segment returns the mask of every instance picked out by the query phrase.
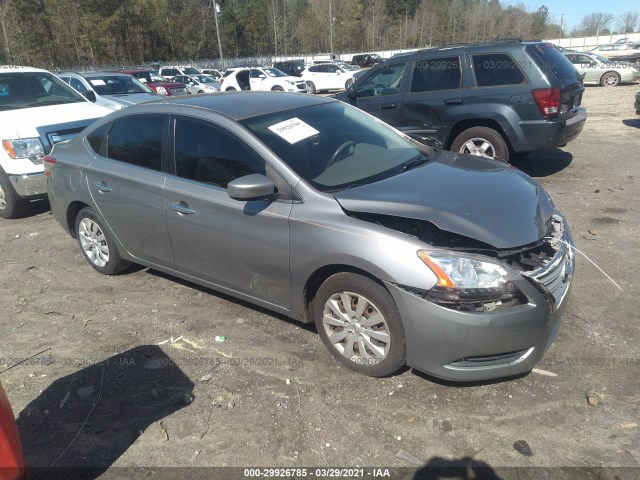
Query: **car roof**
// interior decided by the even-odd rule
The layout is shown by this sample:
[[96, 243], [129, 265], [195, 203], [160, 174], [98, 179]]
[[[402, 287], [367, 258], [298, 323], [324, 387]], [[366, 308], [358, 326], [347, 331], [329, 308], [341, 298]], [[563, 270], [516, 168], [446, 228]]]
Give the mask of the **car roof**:
[[105, 76], [126, 77], [130, 77], [131, 75], [125, 73], [109, 71], [102, 71], [98, 72], [84, 72], [80, 74], [86, 78], [100, 78]]
[[4, 65], [0, 65], [0, 73], [7, 73], [5, 72], [14, 73], [26, 73], [41, 72], [52, 73], [47, 70], [26, 66]]
[[396, 60], [400, 58], [410, 58], [414, 56], [421, 56], [427, 53], [433, 53], [467, 49], [480, 50], [495, 50], [496, 48], [505, 49], [515, 49], [530, 45], [551, 45], [551, 42], [533, 41], [521, 41], [517, 39], [503, 39], [484, 43], [466, 43], [442, 45], [443, 46], [422, 49], [395, 54], [392, 58]]
[[300, 108], [335, 102], [336, 100], [297, 93], [271, 92], [256, 92], [247, 91], [243, 92], [225, 92], [212, 95], [203, 95], [169, 98], [148, 102], [144, 105], [169, 104], [195, 107], [222, 114], [237, 121], [291, 109]]

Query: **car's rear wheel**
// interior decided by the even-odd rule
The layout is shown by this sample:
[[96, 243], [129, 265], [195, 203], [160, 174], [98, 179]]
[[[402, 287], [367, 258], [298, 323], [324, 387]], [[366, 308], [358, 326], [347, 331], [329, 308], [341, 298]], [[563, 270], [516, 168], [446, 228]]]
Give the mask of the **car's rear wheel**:
[[272, 89], [272, 91], [277, 92], [282, 92], [285, 90], [280, 86], [274, 86]]
[[509, 162], [509, 149], [503, 137], [496, 131], [487, 127], [473, 127], [464, 131], [455, 138], [451, 146], [451, 151], [457, 152], [470, 155], [496, 159]]
[[352, 84], [353, 84], [353, 80], [351, 79], [350, 79], [346, 81], [345, 85], [345, 89], [349, 89]]
[[403, 366], [406, 352], [404, 333], [398, 309], [390, 294], [383, 286], [372, 280], [359, 274], [343, 272], [329, 277], [319, 288], [312, 303], [312, 312], [317, 329], [325, 345], [338, 360], [349, 368], [359, 373], [376, 377], [389, 375], [397, 371]]
[[126, 269], [131, 263], [122, 259], [116, 246], [114, 239], [104, 226], [104, 221], [96, 215], [93, 209], [87, 207], [80, 210], [76, 218], [75, 227], [75, 233], [85, 258], [94, 269], [103, 274], [108, 275], [113, 275]]
[[227, 87], [225, 91], [237, 91], [236, 88], [232, 87]]
[[29, 207], [29, 201], [20, 197], [14, 188], [5, 172], [0, 167], [0, 217], [7, 219], [13, 219], [21, 216], [27, 212]]
[[309, 94], [315, 94], [316, 92], [316, 87], [314, 83], [309, 81], [306, 82], [307, 86], [307, 90]]
[[621, 81], [620, 75], [616, 72], [611, 71], [605, 73], [601, 78], [601, 85], [607, 87], [614, 87], [619, 85]]

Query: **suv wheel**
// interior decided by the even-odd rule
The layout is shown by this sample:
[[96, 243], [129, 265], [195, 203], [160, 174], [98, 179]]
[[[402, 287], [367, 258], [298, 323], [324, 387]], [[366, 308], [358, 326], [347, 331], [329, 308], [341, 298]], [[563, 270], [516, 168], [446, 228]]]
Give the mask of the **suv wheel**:
[[283, 92], [284, 90], [284, 88], [280, 86], [274, 86], [271, 90], [275, 92]]
[[488, 127], [473, 127], [464, 131], [456, 137], [451, 146], [451, 151], [457, 152], [470, 155], [501, 160], [507, 162], [509, 161], [509, 151], [506, 142], [498, 132]]
[[366, 375], [379, 377], [389, 375], [399, 370], [403, 366], [406, 350], [404, 332], [397, 307], [390, 294], [384, 287], [370, 279], [361, 275], [343, 272], [331, 276], [320, 286], [311, 305], [314, 319], [317, 329], [325, 345], [338, 360], [352, 370]]
[[28, 210], [29, 202], [18, 195], [5, 172], [0, 167], [0, 217], [7, 219], [14, 219], [24, 214]]
[[307, 81], [307, 89], [309, 94], [315, 94], [316, 92], [316, 88], [314, 83], [310, 81]]
[[94, 269], [103, 274], [108, 275], [113, 275], [123, 270], [129, 266], [130, 262], [122, 259], [116, 246], [113, 238], [105, 228], [103, 222], [89, 206], [81, 210], [76, 217], [75, 228], [75, 233], [85, 258]]
[[614, 87], [620, 84], [621, 80], [620, 75], [616, 72], [611, 71], [605, 73], [601, 78], [601, 85], [607, 87]]

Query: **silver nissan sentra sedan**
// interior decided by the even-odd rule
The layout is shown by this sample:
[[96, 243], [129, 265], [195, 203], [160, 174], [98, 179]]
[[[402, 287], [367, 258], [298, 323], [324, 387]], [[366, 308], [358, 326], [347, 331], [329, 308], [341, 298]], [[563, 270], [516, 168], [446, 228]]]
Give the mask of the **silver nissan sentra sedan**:
[[69, 142], [59, 143], [44, 160], [51, 206], [55, 218], [78, 242], [89, 264], [100, 273], [113, 275], [135, 262], [237, 297], [304, 322], [313, 322], [330, 352], [350, 369], [371, 376], [389, 376], [405, 364], [443, 379], [465, 381], [504, 377], [530, 371], [555, 339], [574, 271], [574, 257], [568, 225], [543, 188], [527, 175], [503, 162], [430, 149], [417, 143], [378, 120], [339, 101], [305, 95], [264, 92], [240, 92], [169, 99], [132, 106], [102, 118]]

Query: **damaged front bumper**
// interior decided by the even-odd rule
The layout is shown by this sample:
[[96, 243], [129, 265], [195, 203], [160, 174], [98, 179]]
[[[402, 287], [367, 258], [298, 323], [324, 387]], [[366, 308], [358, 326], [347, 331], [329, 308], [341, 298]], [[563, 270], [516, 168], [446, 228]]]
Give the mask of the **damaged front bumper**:
[[521, 270], [521, 277], [512, 281], [520, 294], [520, 304], [506, 306], [488, 311], [469, 311], [427, 300], [427, 296], [391, 283], [386, 285], [399, 308], [405, 332], [407, 353], [406, 364], [419, 370], [440, 378], [457, 381], [476, 381], [516, 375], [530, 371], [540, 359], [556, 337], [559, 330], [562, 313], [566, 305], [575, 266], [575, 259], [568, 227], [561, 215], [557, 214], [550, 219], [548, 233], [544, 244], [549, 256], [537, 260], [535, 267], [527, 271]]

